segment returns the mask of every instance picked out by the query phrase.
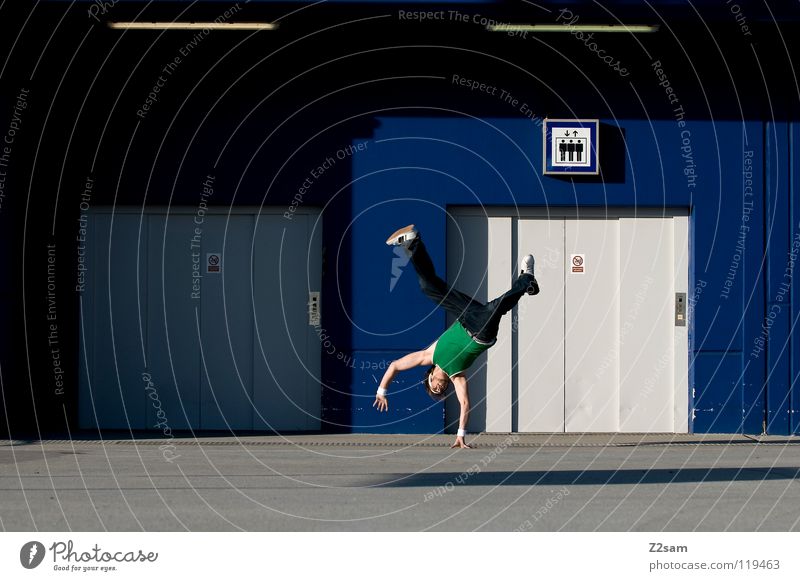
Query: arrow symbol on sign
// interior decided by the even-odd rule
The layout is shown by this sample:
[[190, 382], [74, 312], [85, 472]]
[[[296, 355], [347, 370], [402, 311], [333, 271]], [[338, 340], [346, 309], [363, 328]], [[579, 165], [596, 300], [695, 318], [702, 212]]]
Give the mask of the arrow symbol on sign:
[[577, 131], [574, 131], [573, 135], [576, 137], [577, 137], [578, 133]]
[[565, 136], [568, 137], [569, 135], [569, 131], [567, 130], [565, 130]]

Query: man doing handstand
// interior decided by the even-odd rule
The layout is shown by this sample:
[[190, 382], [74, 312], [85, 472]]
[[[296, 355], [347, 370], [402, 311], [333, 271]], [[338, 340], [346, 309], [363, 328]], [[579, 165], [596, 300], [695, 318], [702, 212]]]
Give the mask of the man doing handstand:
[[414, 352], [392, 362], [387, 369], [380, 383], [373, 406], [379, 411], [388, 411], [387, 390], [397, 372], [407, 370], [417, 366], [429, 366], [423, 382], [429, 395], [436, 400], [444, 399], [451, 380], [461, 409], [456, 441], [451, 447], [469, 448], [465, 441], [466, 427], [470, 409], [466, 371], [479, 355], [495, 344], [501, 317], [516, 305], [523, 294], [537, 295], [540, 289], [534, 275], [534, 257], [529, 254], [521, 260], [520, 273], [509, 291], [489, 303], [484, 304], [450, 287], [437, 275], [419, 233], [413, 224], [395, 231], [385, 242], [389, 245], [401, 245], [409, 256], [418, 276], [421, 289], [425, 294], [457, 319], [436, 341], [424, 350]]

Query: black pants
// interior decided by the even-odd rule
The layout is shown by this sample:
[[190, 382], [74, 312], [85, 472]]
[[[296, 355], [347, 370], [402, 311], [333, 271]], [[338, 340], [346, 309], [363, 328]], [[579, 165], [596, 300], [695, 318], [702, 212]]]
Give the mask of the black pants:
[[430, 298], [447, 311], [457, 317], [467, 331], [481, 341], [492, 342], [496, 339], [501, 318], [516, 305], [521, 297], [536, 280], [529, 274], [522, 274], [515, 281], [510, 290], [486, 305], [450, 287], [436, 274], [433, 264], [421, 239], [417, 237], [404, 247], [417, 273], [422, 291]]

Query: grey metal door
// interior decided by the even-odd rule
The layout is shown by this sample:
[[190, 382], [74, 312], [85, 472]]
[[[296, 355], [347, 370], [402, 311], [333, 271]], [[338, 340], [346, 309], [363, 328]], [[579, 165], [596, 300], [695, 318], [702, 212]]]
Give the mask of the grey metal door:
[[290, 221], [275, 211], [241, 208], [231, 213], [176, 208], [147, 211], [97, 209], [90, 217], [86, 285], [81, 296], [81, 328], [79, 426], [126, 429], [238, 429], [311, 430], [320, 428], [320, 345], [308, 319], [308, 292], [319, 292], [321, 277], [321, 222], [314, 211], [298, 211]]

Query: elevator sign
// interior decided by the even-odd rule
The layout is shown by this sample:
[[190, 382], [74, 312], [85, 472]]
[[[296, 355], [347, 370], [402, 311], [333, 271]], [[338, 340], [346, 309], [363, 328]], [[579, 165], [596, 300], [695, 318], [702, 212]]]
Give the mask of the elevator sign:
[[597, 175], [599, 171], [599, 120], [575, 120], [545, 119], [543, 126], [543, 174], [578, 175]]

